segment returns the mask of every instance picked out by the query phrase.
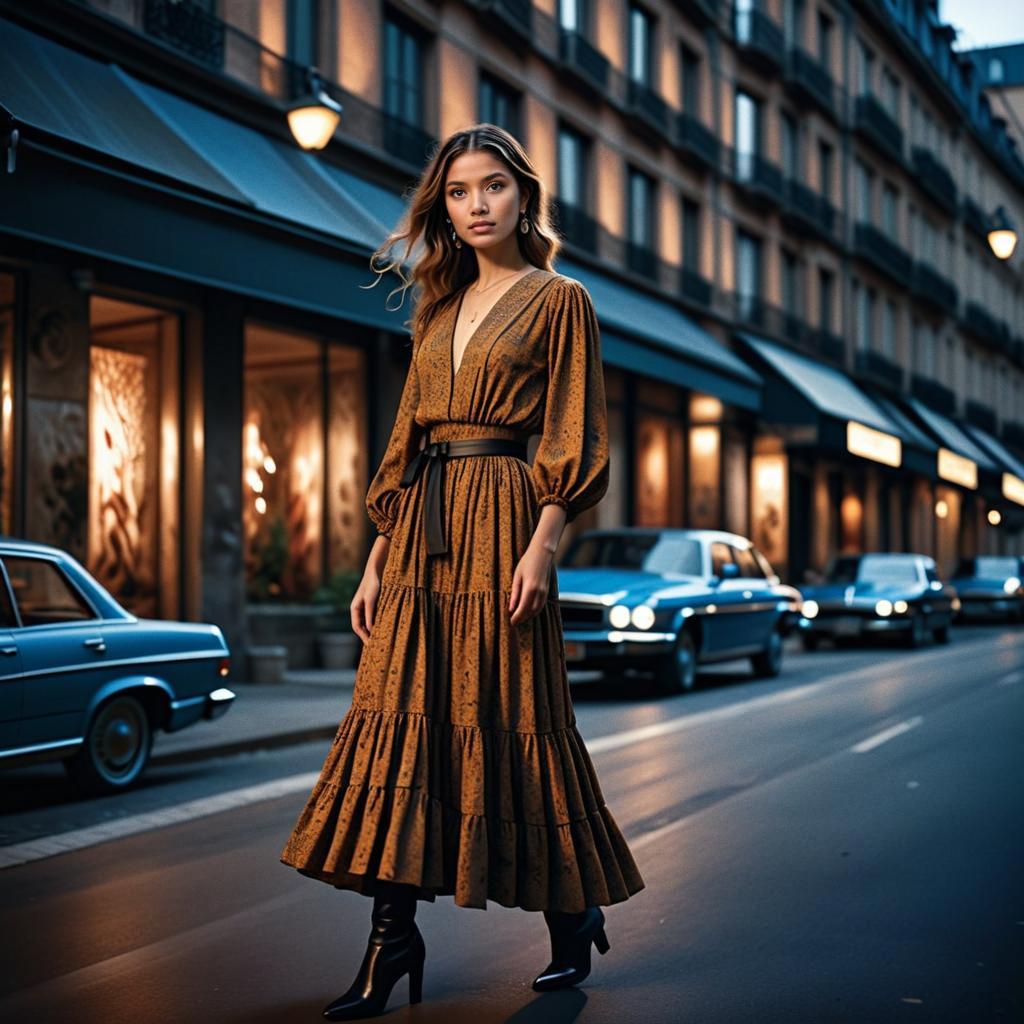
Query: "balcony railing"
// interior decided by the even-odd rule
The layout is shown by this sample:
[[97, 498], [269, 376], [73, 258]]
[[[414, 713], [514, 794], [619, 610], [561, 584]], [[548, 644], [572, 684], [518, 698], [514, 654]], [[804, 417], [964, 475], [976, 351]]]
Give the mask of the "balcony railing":
[[838, 365], [842, 365], [844, 361], [845, 349], [845, 343], [843, 338], [826, 328], [819, 327], [809, 329], [807, 340], [811, 354], [820, 355]]
[[1002, 437], [1007, 443], [1024, 453], [1024, 422], [1004, 420], [1001, 432]]
[[661, 138], [667, 138], [669, 134], [669, 107], [666, 101], [656, 92], [645, 84], [629, 78], [627, 82], [626, 103], [627, 111], [637, 119], [633, 123], [652, 131]]
[[676, 6], [684, 16], [688, 17], [700, 27], [708, 27], [717, 23], [719, 6], [719, 0], [674, 0]]
[[739, 54], [763, 70], [774, 71], [781, 67], [785, 51], [785, 38], [781, 27], [762, 11], [755, 9], [744, 10], [736, 9], [734, 13], [734, 31]]
[[958, 304], [958, 289], [950, 280], [940, 273], [927, 261], [917, 261], [914, 265], [911, 286], [912, 292], [919, 301], [939, 311], [952, 316], [956, 315]]
[[711, 282], [695, 271], [686, 267], [680, 267], [679, 272], [679, 292], [681, 297], [689, 303], [704, 309], [710, 308], [712, 302], [713, 290]]
[[784, 68], [784, 82], [799, 98], [808, 100], [816, 105], [824, 113], [833, 119], [837, 117], [838, 105], [834, 83], [827, 69], [805, 50], [797, 46], [789, 47]]
[[992, 434], [998, 434], [998, 422], [995, 412], [987, 405], [972, 399], [966, 399], [964, 409], [964, 415], [967, 420]]
[[390, 154], [418, 167], [426, 163], [429, 147], [434, 143], [433, 137], [418, 127], [393, 116], [385, 114], [382, 116], [383, 136], [383, 146]]
[[500, 21], [503, 28], [511, 31], [524, 42], [531, 43], [533, 36], [533, 7], [532, 0], [470, 0], [471, 5], [487, 15]]
[[863, 380], [879, 384], [896, 391], [901, 390], [903, 378], [903, 370], [898, 364], [879, 351], [861, 349], [854, 354], [854, 371], [856, 376]]
[[965, 306], [961, 323], [964, 330], [984, 345], [996, 351], [1011, 352], [1011, 333], [1008, 326], [990, 313], [977, 301], [968, 301]]
[[912, 149], [912, 160], [917, 182], [936, 203], [952, 215], [956, 215], [958, 208], [958, 191], [953, 177], [945, 166], [930, 149], [915, 145]]
[[552, 199], [551, 204], [557, 227], [567, 243], [593, 254], [597, 249], [598, 225], [596, 220], [580, 208], [557, 199]]
[[783, 199], [784, 217], [793, 229], [804, 234], [814, 234], [829, 240], [835, 238], [836, 218], [836, 210], [827, 199], [805, 184], [793, 178], [784, 180]]
[[912, 268], [912, 261], [910, 255], [881, 231], [869, 223], [860, 222], [855, 225], [854, 246], [855, 254], [892, 278], [898, 285], [905, 287], [909, 284]]
[[684, 112], [679, 112], [676, 116], [676, 144], [682, 152], [704, 166], [712, 168], [717, 166], [719, 158], [719, 143], [714, 133], [696, 118]]
[[748, 198], [757, 202], [772, 205], [780, 203], [783, 196], [783, 180], [781, 171], [778, 166], [757, 154], [734, 149], [732, 153], [733, 161], [733, 175], [735, 183], [743, 189]]
[[143, 31], [154, 38], [158, 39], [214, 70], [224, 70], [226, 24], [202, 6], [189, 0], [145, 0], [143, 7]]
[[647, 246], [634, 243], [625, 241], [626, 265], [629, 270], [643, 277], [653, 280], [657, 280], [659, 259], [655, 251]]
[[987, 236], [989, 228], [989, 219], [981, 205], [971, 197], [966, 195], [962, 197], [960, 210], [965, 226], [973, 232], [980, 239], [987, 242]]
[[912, 373], [910, 390], [913, 395], [936, 411], [948, 415], [954, 415], [956, 411], [956, 396], [954, 391], [937, 381], [918, 373]]
[[566, 70], [592, 89], [603, 94], [608, 88], [610, 62], [582, 33], [561, 28], [559, 34], [559, 51], [560, 59]]
[[863, 94], [856, 98], [854, 114], [854, 129], [879, 150], [883, 155], [903, 164], [903, 132], [897, 123], [873, 95]]

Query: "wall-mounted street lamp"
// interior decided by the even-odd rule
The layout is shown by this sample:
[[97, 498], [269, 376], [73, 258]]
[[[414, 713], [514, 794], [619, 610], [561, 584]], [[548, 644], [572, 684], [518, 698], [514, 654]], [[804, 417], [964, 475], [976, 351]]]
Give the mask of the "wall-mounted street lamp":
[[343, 107], [328, 94], [316, 68], [310, 66], [307, 70], [306, 92], [288, 106], [287, 117], [290, 129], [299, 146], [307, 150], [323, 149], [331, 139], [340, 120]]
[[1000, 260], [1007, 260], [1013, 255], [1017, 242], [1017, 233], [1003, 206], [999, 206], [993, 215], [988, 233], [988, 241], [993, 252]]

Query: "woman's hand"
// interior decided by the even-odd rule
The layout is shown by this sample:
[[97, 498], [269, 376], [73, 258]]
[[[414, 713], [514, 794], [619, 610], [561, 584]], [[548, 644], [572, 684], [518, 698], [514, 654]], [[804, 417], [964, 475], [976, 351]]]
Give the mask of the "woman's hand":
[[352, 628], [364, 643], [369, 640], [377, 605], [377, 601], [381, 585], [381, 576], [390, 546], [389, 538], [382, 535], [377, 537], [367, 561], [363, 576], [351, 602], [350, 613]]
[[509, 609], [512, 613], [511, 620], [512, 625], [517, 625], [533, 617], [542, 610], [547, 599], [554, 553], [532, 540], [518, 563], [514, 572], [510, 598]]

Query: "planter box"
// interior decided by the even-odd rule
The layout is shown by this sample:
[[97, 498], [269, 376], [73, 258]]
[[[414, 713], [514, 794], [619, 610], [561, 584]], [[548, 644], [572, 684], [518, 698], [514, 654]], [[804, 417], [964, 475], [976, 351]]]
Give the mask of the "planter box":
[[248, 640], [254, 646], [281, 645], [287, 648], [288, 668], [313, 668], [318, 666], [317, 637], [327, 626], [333, 613], [331, 605], [271, 603], [248, 604], [246, 610]]
[[355, 664], [361, 643], [360, 638], [353, 632], [339, 631], [321, 633], [318, 637], [318, 642], [321, 666], [326, 669], [339, 669], [350, 668]]
[[274, 684], [283, 682], [287, 663], [288, 653], [286, 648], [282, 645], [258, 645], [247, 648], [249, 664], [249, 677], [254, 684]]

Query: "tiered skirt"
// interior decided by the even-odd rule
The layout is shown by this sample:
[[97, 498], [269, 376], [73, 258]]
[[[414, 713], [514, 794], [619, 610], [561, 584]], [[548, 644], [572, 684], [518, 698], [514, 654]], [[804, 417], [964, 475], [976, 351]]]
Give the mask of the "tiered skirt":
[[309, 877], [372, 896], [378, 879], [412, 884], [423, 901], [450, 894], [458, 906], [485, 908], [487, 900], [531, 910], [575, 911], [622, 901], [645, 886], [626, 842], [604, 800], [593, 764], [579, 734], [569, 694], [554, 570], [546, 606], [534, 618], [513, 627], [507, 609], [515, 566], [529, 542], [537, 518], [536, 493], [528, 465], [515, 457], [486, 455], [452, 459], [446, 464], [443, 500], [447, 554], [427, 556], [421, 521], [426, 474], [400, 496], [370, 639], [362, 651], [351, 706], [341, 722], [312, 791], [280, 856], [281, 861]]

